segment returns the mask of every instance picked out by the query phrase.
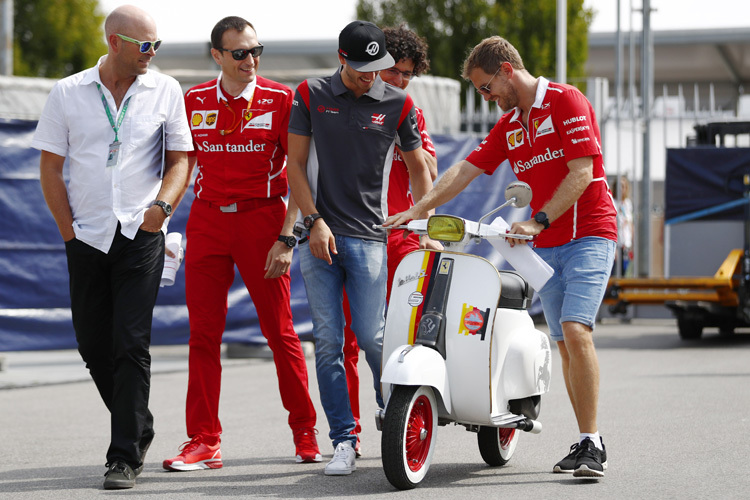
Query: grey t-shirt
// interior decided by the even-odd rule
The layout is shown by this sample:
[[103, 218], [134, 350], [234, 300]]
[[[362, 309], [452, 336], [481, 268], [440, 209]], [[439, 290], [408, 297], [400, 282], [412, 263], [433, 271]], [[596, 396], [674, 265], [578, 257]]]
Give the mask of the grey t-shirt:
[[334, 234], [384, 242], [388, 239], [385, 231], [372, 229], [372, 224], [381, 224], [388, 215], [387, 193], [394, 148], [396, 144], [404, 151], [413, 151], [422, 145], [412, 100], [403, 90], [385, 83], [378, 77], [372, 88], [358, 99], [346, 88], [338, 71], [330, 77], [308, 79], [300, 84], [295, 94], [288, 132], [311, 137], [307, 168], [308, 179], [316, 207]]

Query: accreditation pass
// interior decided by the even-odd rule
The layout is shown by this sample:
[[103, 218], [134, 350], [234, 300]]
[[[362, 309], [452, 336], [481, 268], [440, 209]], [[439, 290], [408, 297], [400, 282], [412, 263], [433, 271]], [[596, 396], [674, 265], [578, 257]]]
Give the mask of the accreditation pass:
[[118, 164], [121, 142], [116, 140], [109, 145], [109, 149], [106, 166], [109, 167], [114, 167]]

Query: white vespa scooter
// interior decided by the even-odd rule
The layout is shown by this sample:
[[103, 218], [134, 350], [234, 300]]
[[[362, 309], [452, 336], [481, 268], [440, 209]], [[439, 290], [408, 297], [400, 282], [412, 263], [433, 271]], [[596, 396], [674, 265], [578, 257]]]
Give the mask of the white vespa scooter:
[[[512, 247], [506, 242], [508, 224], [499, 216], [489, 225], [480, 222], [506, 206], [525, 207], [531, 200], [531, 189], [524, 182], [513, 182], [505, 190], [506, 203], [474, 222], [448, 215], [435, 215], [426, 220], [410, 221], [404, 228], [442, 242], [446, 251], [418, 250], [407, 255], [396, 269], [387, 315], [383, 345], [382, 392], [386, 407], [376, 413], [376, 424], [382, 432], [381, 448], [384, 471], [391, 484], [400, 489], [413, 489], [425, 476], [431, 464], [438, 426], [453, 423], [477, 433], [481, 456], [490, 466], [503, 466], [513, 456], [521, 430], [536, 433], [542, 430], [537, 420], [541, 395], [549, 391], [551, 371], [551, 354], [548, 337], [536, 329], [527, 311], [533, 294], [528, 283], [539, 290], [553, 272], [526, 244]], [[514, 271], [498, 271], [494, 265], [482, 257], [460, 252], [469, 242], [487, 239], [526, 279]], [[514, 235], [518, 239], [531, 239], [525, 236]]]

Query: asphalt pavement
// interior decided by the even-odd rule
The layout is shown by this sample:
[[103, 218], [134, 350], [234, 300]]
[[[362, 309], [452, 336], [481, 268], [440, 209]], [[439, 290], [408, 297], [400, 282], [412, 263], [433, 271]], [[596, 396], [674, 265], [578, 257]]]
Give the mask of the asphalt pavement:
[[552, 389], [542, 400], [540, 419], [544, 427], [540, 435], [522, 434], [513, 459], [504, 467], [490, 468], [481, 459], [474, 435], [457, 426], [439, 427], [433, 464], [423, 482], [414, 491], [396, 491], [383, 475], [380, 454], [380, 433], [375, 429], [372, 381], [363, 358], [360, 363], [363, 422], [362, 444], [364, 456], [357, 461], [357, 471], [346, 477], [326, 477], [322, 468], [332, 455], [326, 419], [320, 406], [312, 356], [308, 360], [311, 394], [318, 413], [318, 438], [324, 458], [323, 464], [295, 464], [292, 436], [279, 398], [274, 364], [266, 359], [224, 359], [221, 405], [223, 469], [179, 473], [162, 471], [161, 461], [177, 454], [177, 447], [186, 440], [184, 410], [187, 375], [187, 346], [153, 347], [151, 409], [155, 416], [157, 436], [148, 454], [145, 468], [133, 490], [102, 491], [105, 455], [109, 436], [108, 415], [76, 351], [4, 353], [5, 370], [0, 372], [0, 442], [6, 454], [0, 465], [0, 499], [90, 499], [104, 496], [171, 499], [214, 498], [263, 498], [452, 499], [456, 498], [623, 499], [745, 499], [750, 497], [750, 330], [725, 338], [708, 328], [701, 341], [680, 341], [674, 320], [634, 320], [627, 325], [611, 321], [597, 326], [595, 335], [601, 368], [599, 426], [608, 451], [609, 467], [603, 480], [586, 481], [550, 472], [555, 462], [564, 456], [578, 435], [561, 376], [558, 357], [554, 354]]

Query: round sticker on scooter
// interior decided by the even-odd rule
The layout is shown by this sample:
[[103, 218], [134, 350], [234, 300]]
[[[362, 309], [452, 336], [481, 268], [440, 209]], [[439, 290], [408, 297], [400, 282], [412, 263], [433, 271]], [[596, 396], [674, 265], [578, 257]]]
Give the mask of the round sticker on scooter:
[[484, 323], [484, 317], [481, 311], [475, 307], [466, 313], [463, 320], [464, 325], [467, 330], [469, 330], [472, 334], [476, 334], [477, 331], [481, 329]]
[[408, 298], [408, 304], [413, 307], [416, 307], [422, 304], [424, 298], [423, 294], [417, 291], [411, 293]]

